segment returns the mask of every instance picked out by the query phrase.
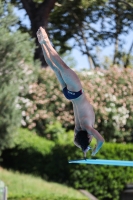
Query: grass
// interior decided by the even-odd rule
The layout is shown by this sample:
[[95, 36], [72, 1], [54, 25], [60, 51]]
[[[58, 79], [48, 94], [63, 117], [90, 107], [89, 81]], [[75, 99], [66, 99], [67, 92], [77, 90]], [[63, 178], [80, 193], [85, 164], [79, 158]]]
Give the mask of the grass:
[[51, 182], [48, 182], [38, 177], [35, 177], [31, 175], [21, 174], [18, 172], [16, 172], [8, 171], [2, 168], [0, 168], [0, 180], [2, 180], [8, 188], [8, 199], [15, 200], [13, 199], [26, 200], [31, 200], [35, 199], [40, 200], [47, 199], [51, 200], [54, 199], [65, 199], [63, 200], [72, 199], [79, 199], [85, 200], [89, 199], [84, 196], [78, 191], [66, 186], [59, 184]]

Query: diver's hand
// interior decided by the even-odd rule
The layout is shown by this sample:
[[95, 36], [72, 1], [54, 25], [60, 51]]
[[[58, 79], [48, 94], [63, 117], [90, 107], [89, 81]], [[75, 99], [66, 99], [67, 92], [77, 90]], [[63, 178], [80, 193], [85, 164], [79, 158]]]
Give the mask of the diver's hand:
[[40, 27], [37, 32], [37, 34], [38, 40], [40, 44], [45, 44], [45, 43], [48, 38], [46, 31], [41, 27]]
[[104, 142], [104, 139], [102, 140], [97, 141], [97, 146], [96, 144], [93, 150], [91, 155], [94, 156], [95, 156], [95, 154], [99, 151], [102, 146]]
[[93, 156], [95, 156], [96, 152], [97, 154], [96, 149], [96, 144], [91, 154]]

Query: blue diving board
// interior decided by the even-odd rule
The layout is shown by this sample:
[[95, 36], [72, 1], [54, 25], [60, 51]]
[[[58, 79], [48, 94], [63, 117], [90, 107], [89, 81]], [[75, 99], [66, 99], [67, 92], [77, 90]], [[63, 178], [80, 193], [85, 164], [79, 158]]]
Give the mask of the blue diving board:
[[133, 161], [118, 160], [111, 160], [97, 159], [83, 159], [79, 160], [70, 160], [69, 163], [72, 164], [70, 163], [81, 164], [86, 164], [101, 165], [105, 165], [120, 166], [128, 166], [133, 167]]

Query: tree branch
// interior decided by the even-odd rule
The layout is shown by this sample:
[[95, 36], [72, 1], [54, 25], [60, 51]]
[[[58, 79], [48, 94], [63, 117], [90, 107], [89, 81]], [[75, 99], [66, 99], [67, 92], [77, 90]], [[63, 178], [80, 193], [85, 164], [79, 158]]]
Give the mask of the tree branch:
[[129, 52], [128, 52], [126, 60], [124, 64], [124, 68], [126, 68], [128, 66], [131, 53], [131, 52], [133, 48], [133, 40], [132, 43], [130, 47]]
[[120, 0], [118, 1], [127, 5], [127, 6], [131, 8], [132, 11], [133, 9], [133, 7], [128, 3], [122, 0]]
[[72, 12], [73, 17], [76, 19], [79, 25], [79, 29], [81, 33], [82, 34], [78, 33], [82, 39], [83, 40], [86, 51], [86, 52], [81, 49], [82, 47], [82, 43], [81, 45], [80, 39], [79, 41], [77, 37], [77, 41], [78, 41], [81, 51], [85, 53], [83, 54], [86, 54], [87, 55], [90, 67], [91, 68], [93, 68], [92, 65], [93, 64], [95, 68], [96, 65], [94, 60], [92, 56], [91, 57], [89, 50], [90, 52], [88, 45], [87, 47], [87, 42], [82, 28], [83, 24], [82, 22], [82, 25], [79, 19], [76, 14]]

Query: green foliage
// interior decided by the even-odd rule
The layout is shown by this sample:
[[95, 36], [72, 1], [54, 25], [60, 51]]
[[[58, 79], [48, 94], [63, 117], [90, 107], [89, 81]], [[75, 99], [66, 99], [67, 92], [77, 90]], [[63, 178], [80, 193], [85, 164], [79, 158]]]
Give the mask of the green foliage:
[[[20, 149], [24, 149], [28, 148], [32, 150], [31, 151], [35, 149], [40, 153], [45, 155], [46, 154], [50, 153], [50, 147], [51, 149], [54, 145], [55, 144], [51, 141], [49, 141], [45, 139], [41, 139], [41, 137], [40, 137], [33, 132], [28, 131], [30, 130], [24, 129], [20, 129], [18, 130], [19, 134], [14, 138], [14, 146], [17, 146], [18, 150], [20, 147]], [[44, 147], [43, 151], [42, 148], [42, 147]]]
[[36, 81], [36, 74], [35, 76], [36, 70], [34, 63], [33, 65], [34, 45], [34, 41], [30, 41], [30, 38], [28, 34], [21, 34], [21, 32], [17, 31], [15, 26], [18, 19], [16, 17], [13, 13], [13, 9], [10, 4], [6, 5], [3, 3], [0, 7], [0, 61], [1, 59], [0, 66], [0, 110], [1, 114], [0, 119], [0, 151], [5, 148], [12, 144], [12, 139], [17, 129], [20, 125], [21, 121], [21, 113], [20, 108], [18, 104], [18, 94], [24, 95], [28, 90], [27, 85], [32, 81]]
[[51, 124], [46, 125], [45, 135], [48, 139], [52, 140], [57, 143], [64, 144], [68, 143], [68, 144], [73, 142], [74, 132], [71, 130], [67, 132], [66, 133], [66, 129], [62, 127], [61, 123], [57, 121], [58, 122], [55, 122]]
[[[27, 131], [29, 130], [23, 129], [19, 129], [18, 131], [18, 135], [15, 137], [14, 142], [14, 147], [10, 157], [12, 157], [16, 158], [11, 161], [14, 169], [19, 170], [25, 169], [24, 172], [27, 173], [33, 172], [34, 174], [38, 174], [40, 175], [43, 170], [44, 166], [43, 167], [42, 163], [44, 164], [48, 161], [43, 161], [43, 157], [46, 155], [50, 154], [50, 152], [54, 144], [52, 141], [49, 141], [38, 136], [34, 133]], [[5, 161], [7, 157], [7, 160], [5, 164], [6, 165], [8, 165], [10, 159], [8, 159], [8, 154], [10, 150], [7, 149], [5, 152]], [[20, 164], [21, 162], [21, 166]]]
[[[96, 165], [72, 164], [68, 164], [68, 160], [72, 160], [82, 158], [83, 156], [82, 152], [76, 147], [72, 144], [58, 144], [54, 145], [54, 143], [40, 138], [32, 133], [29, 133], [25, 130], [21, 130], [20, 135], [17, 142], [15, 147], [4, 151], [2, 157], [3, 157], [3, 161], [2, 165], [7, 168], [12, 168], [12, 169], [34, 174], [42, 177], [47, 180], [61, 183], [66, 184], [73, 187], [77, 189], [82, 188], [86, 189], [100, 199], [100, 200], [109, 199], [119, 200], [120, 194], [127, 183], [133, 182], [133, 168], [129, 167], [120, 167]], [[102, 159], [125, 160], [132, 160], [133, 148], [133, 144], [119, 144], [105, 143], [103, 147], [97, 155], [97, 158]], [[90, 151], [87, 156], [90, 157]]]
[[17, 94], [18, 90], [13, 85], [7, 86], [6, 84], [3, 88], [3, 84], [2, 87], [0, 89], [0, 125], [0, 152], [1, 154], [1, 150], [6, 148], [10, 145], [12, 145], [12, 137], [15, 137], [16, 133], [16, 128], [19, 124], [20, 126], [20, 121], [21, 115], [20, 110], [16, 109], [15, 98]]
[[34, 50], [35, 48], [34, 41], [32, 41], [27, 33], [23, 34], [22, 35], [20, 31], [14, 31], [16, 30], [15, 26], [18, 19], [14, 16], [13, 12], [13, 8], [9, 4], [7, 7], [3, 4], [0, 8], [0, 57], [1, 61], [0, 66], [0, 83], [15, 84], [26, 88], [21, 88], [21, 90], [27, 89], [27, 84], [35, 79], [35, 66], [33, 60]]

